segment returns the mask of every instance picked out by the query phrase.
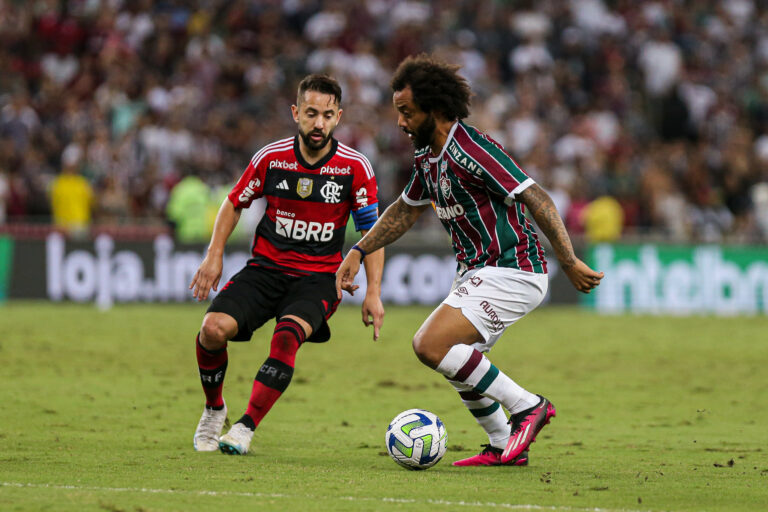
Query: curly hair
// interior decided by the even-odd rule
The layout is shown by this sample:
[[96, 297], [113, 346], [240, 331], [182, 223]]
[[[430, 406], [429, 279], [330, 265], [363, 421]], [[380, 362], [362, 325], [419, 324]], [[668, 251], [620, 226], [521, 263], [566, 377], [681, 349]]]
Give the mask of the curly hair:
[[342, 92], [341, 87], [336, 79], [324, 74], [310, 74], [301, 81], [298, 88], [298, 94], [297, 105], [301, 102], [305, 92], [309, 91], [313, 91], [325, 94], [333, 95], [335, 97], [337, 105], [341, 106]]
[[425, 113], [436, 112], [449, 120], [466, 118], [469, 114], [469, 109], [471, 90], [466, 79], [457, 73], [461, 66], [452, 65], [441, 61], [430, 55], [424, 53], [414, 56], [409, 56], [400, 63], [391, 81], [391, 87], [394, 92], [400, 91], [410, 86], [415, 104]]

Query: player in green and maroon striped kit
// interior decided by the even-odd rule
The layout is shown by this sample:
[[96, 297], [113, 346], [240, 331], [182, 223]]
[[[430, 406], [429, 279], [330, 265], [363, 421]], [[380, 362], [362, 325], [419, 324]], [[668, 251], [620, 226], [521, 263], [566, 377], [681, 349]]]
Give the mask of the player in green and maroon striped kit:
[[[529, 444], [556, 413], [553, 403], [524, 389], [489, 361], [485, 355], [508, 327], [539, 305], [548, 291], [547, 263], [533, 227], [524, 214], [526, 207], [551, 244], [563, 270], [577, 289], [587, 294], [604, 277], [576, 257], [562, 221], [550, 197], [517, 164], [495, 140], [461, 121], [469, 115], [470, 88], [454, 67], [426, 55], [406, 58], [399, 66], [392, 80], [394, 106], [398, 112], [398, 125], [410, 137], [417, 149], [411, 178], [400, 198], [391, 205], [343, 261], [337, 272], [337, 294], [357, 288], [351, 283], [364, 256], [399, 238], [431, 204], [451, 237], [458, 265], [456, 281], [448, 296], [414, 335], [413, 347], [421, 362], [446, 376], [490, 439], [482, 453], [453, 463], [459, 466], [527, 464]], [[509, 411], [509, 421], [501, 406]]]

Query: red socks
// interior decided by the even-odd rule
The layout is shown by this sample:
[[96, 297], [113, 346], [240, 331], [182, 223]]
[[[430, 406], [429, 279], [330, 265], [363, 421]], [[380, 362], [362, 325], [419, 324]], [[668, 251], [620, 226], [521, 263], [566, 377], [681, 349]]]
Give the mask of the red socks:
[[296, 354], [306, 336], [301, 326], [295, 321], [288, 319], [277, 323], [271, 343], [271, 348], [269, 356], [256, 375], [246, 415], [239, 421], [254, 429], [264, 417], [288, 386], [293, 376]]
[[206, 396], [206, 407], [217, 409], [222, 408], [224, 404], [222, 393], [223, 383], [228, 361], [227, 349], [226, 345], [221, 349], [214, 351], [209, 351], [200, 344], [198, 332], [196, 340], [196, 352], [202, 386]]

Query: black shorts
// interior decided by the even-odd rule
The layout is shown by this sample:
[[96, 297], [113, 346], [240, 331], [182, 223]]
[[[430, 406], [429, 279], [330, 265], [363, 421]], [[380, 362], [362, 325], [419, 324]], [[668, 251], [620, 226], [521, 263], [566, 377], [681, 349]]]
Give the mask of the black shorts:
[[312, 334], [305, 341], [316, 342], [325, 342], [331, 337], [327, 321], [337, 308], [339, 301], [336, 294], [335, 275], [328, 273], [318, 273], [305, 276], [294, 276], [283, 273], [278, 270], [248, 264], [227, 282], [212, 302], [207, 311], [229, 314], [237, 321], [239, 331], [230, 341], [249, 341], [254, 331], [271, 319], [291, 315], [295, 315], [308, 323], [312, 328]]

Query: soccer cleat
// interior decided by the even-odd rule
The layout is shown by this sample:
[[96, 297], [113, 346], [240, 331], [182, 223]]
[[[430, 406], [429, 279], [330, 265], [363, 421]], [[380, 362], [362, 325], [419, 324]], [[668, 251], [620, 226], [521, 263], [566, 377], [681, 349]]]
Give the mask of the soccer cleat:
[[227, 415], [227, 408], [225, 403], [221, 410], [217, 410], [205, 407], [193, 438], [193, 443], [195, 451], [208, 452], [218, 451], [219, 447], [218, 442], [221, 431], [226, 421]]
[[227, 434], [223, 435], [219, 440], [218, 445], [222, 453], [233, 455], [245, 455], [248, 451], [254, 431], [250, 429], [242, 423], [239, 422], [234, 424]]
[[526, 451], [531, 443], [535, 441], [536, 436], [543, 426], [549, 423], [551, 418], [556, 416], [556, 410], [553, 404], [539, 394], [540, 402], [535, 406], [510, 416], [511, 431], [511, 435], [507, 445], [501, 456], [501, 462], [505, 464], [519, 456], [522, 452]]
[[515, 459], [507, 463], [502, 463], [501, 460], [502, 449], [493, 447], [489, 444], [485, 444], [482, 452], [477, 455], [468, 458], [453, 462], [452, 466], [497, 466], [501, 465], [516, 466], [524, 466], [528, 465], [528, 452], [524, 451]]

